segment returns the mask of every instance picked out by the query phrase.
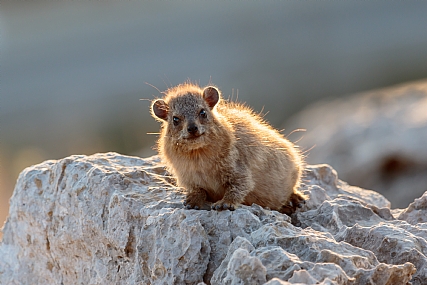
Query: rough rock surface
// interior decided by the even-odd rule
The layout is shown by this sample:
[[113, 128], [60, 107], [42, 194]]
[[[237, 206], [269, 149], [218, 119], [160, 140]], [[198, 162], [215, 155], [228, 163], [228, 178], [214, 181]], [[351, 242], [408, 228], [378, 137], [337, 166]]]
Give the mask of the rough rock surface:
[[405, 284], [409, 282], [422, 285], [427, 279], [427, 230], [426, 217], [427, 193], [401, 212], [390, 211], [390, 203], [378, 193], [350, 186], [338, 179], [336, 172], [326, 164], [306, 167], [302, 191], [310, 197], [305, 206], [291, 217], [255, 205], [242, 207], [234, 211], [187, 210], [183, 208], [184, 192], [173, 186], [173, 181], [165, 172], [157, 157], [143, 159], [108, 153], [89, 156], [73, 156], [57, 161], [48, 161], [25, 169], [19, 176], [11, 202], [10, 214], [3, 231], [4, 236], [0, 248], [0, 284], [270, 284]]
[[327, 163], [334, 167], [339, 173], [341, 178], [349, 183], [363, 188], [376, 190], [386, 196], [394, 207], [404, 208], [416, 198], [422, 195], [427, 189], [427, 80], [414, 82], [329, 101], [315, 103], [294, 116], [284, 127], [288, 130], [302, 127], [306, 130], [298, 144], [305, 149], [310, 149], [307, 159], [309, 163]]

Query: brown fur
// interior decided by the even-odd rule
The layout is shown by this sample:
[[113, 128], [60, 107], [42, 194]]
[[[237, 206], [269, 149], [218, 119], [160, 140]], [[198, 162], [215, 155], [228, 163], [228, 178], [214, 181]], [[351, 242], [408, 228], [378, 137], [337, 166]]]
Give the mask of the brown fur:
[[286, 213], [292, 213], [299, 204], [303, 202], [305, 197], [298, 191], [303, 165], [302, 156], [297, 148], [250, 109], [242, 105], [221, 100], [219, 91], [214, 87], [210, 86], [203, 89], [196, 85], [186, 83], [167, 90], [165, 98], [154, 101], [151, 109], [153, 117], [163, 122], [161, 133], [158, 143], [158, 150], [169, 171], [176, 177], [178, 185], [185, 188], [188, 192], [186, 202], [187, 208], [200, 209], [206, 200], [214, 203], [212, 208], [217, 210], [228, 209], [232, 210], [240, 204], [250, 205], [253, 203]]

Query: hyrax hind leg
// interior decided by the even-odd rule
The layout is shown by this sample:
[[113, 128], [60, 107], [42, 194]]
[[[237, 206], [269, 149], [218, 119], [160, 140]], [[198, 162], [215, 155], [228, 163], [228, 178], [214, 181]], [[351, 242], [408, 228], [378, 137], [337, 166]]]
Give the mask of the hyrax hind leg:
[[280, 212], [285, 214], [290, 215], [296, 211], [296, 208], [301, 208], [305, 203], [306, 197], [302, 193], [297, 190], [294, 190], [292, 194], [290, 196], [286, 204], [281, 207]]
[[184, 206], [188, 209], [193, 209], [197, 210], [201, 209], [206, 200], [207, 195], [205, 190], [200, 188], [194, 188], [190, 190], [189, 189], [187, 194], [186, 199], [184, 202]]

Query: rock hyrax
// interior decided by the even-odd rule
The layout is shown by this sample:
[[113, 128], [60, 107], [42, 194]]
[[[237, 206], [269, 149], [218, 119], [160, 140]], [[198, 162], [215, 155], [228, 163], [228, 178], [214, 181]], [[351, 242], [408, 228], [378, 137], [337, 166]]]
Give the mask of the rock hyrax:
[[187, 192], [185, 204], [188, 209], [200, 209], [206, 201], [213, 202], [212, 208], [216, 210], [233, 210], [240, 204], [250, 205], [253, 203], [288, 214], [293, 212], [297, 206], [304, 202], [305, 197], [298, 191], [303, 165], [302, 155], [296, 147], [249, 108], [243, 105], [222, 100], [219, 90], [215, 87], [209, 86], [202, 89], [198, 86], [190, 83], [185, 83], [169, 89], [163, 99], [153, 100], [151, 109], [153, 117], [163, 123], [158, 143], [158, 150], [169, 171], [176, 177], [178, 186], [185, 188]]

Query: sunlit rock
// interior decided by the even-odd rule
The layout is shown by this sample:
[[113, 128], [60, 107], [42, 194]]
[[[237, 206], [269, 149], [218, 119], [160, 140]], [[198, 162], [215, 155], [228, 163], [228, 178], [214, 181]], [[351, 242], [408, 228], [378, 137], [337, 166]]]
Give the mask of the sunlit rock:
[[168, 176], [157, 156], [143, 159], [111, 153], [88, 156], [73, 156], [57, 161], [48, 161], [25, 169], [19, 176], [11, 202], [10, 214], [3, 232], [4, 237], [0, 247], [0, 284], [270, 284], [404, 284], [408, 282], [419, 285], [426, 279], [427, 227], [422, 218], [426, 216], [425, 195], [401, 212], [397, 220], [392, 214], [389, 201], [377, 193], [351, 186], [339, 179], [336, 171], [327, 165], [307, 166], [301, 190], [309, 196], [305, 206], [290, 217], [255, 205], [242, 207], [234, 211], [185, 210], [183, 206], [185, 191], [174, 186], [172, 177]]

